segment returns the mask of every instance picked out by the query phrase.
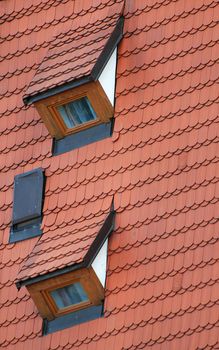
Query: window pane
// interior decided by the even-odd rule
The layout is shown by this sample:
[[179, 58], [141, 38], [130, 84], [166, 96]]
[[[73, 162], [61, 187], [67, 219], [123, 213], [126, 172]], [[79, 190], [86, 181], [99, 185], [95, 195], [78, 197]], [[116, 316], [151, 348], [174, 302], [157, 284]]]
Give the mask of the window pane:
[[57, 107], [57, 109], [63, 120], [67, 128], [72, 128], [90, 121], [97, 119], [97, 117], [87, 97], [82, 98], [69, 103], [62, 106]]
[[78, 282], [68, 286], [51, 291], [50, 293], [58, 308], [60, 309], [76, 304], [87, 301], [89, 300], [87, 295], [82, 286], [79, 282]]

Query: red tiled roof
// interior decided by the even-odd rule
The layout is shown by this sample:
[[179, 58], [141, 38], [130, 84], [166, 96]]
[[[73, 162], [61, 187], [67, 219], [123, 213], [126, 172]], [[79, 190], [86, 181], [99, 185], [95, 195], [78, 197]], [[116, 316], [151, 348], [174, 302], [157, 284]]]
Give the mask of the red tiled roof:
[[[95, 201], [90, 198], [91, 203], [89, 203], [89, 199], [83, 205], [76, 203], [72, 206], [68, 205], [63, 206], [59, 212], [61, 216], [57, 216], [55, 222], [47, 221], [42, 225], [44, 234], [39, 240], [23, 265], [17, 277], [18, 281], [35, 277], [69, 266], [80, 263], [83, 261], [91, 246], [98, 234], [107, 216], [110, 212], [112, 197], [109, 196], [103, 200], [102, 198]], [[63, 197], [66, 199], [65, 193]], [[65, 219], [63, 222], [63, 216]]]
[[[24, 1], [7, 0], [0, 2], [0, 22], [1, 26], [0, 45], [0, 226], [1, 230], [0, 261], [0, 348], [10, 350], [46, 349], [51, 350], [84, 349], [109, 350], [168, 349], [210, 350], [219, 348], [218, 330], [219, 294], [218, 199], [217, 187], [218, 177], [218, 59], [218, 0], [201, 0], [197, 1], [171, 0], [126, 1], [124, 9], [124, 37], [119, 46], [116, 89], [115, 123], [112, 137], [55, 157], [51, 155], [52, 140], [33, 106], [25, 107], [22, 100], [29, 85], [37, 78], [41, 65], [46, 68], [43, 74], [44, 83], [33, 85], [33, 92], [46, 88], [48, 84], [60, 84], [61, 80], [54, 81], [53, 73], [47, 70], [47, 64], [60, 64], [56, 69], [65, 72], [71, 58], [68, 54], [63, 55], [65, 45], [71, 45], [68, 39], [78, 38], [78, 43], [87, 40], [82, 36], [89, 31], [102, 40], [94, 45], [101, 45], [108, 30], [107, 23], [114, 24], [125, 1], [103, 0], [42, 0]], [[104, 310], [104, 317], [45, 336], [41, 335], [42, 321], [25, 287], [18, 292], [15, 285], [20, 270], [25, 277], [47, 272], [71, 263], [69, 256], [73, 248], [73, 260], [81, 259], [99, 225], [106, 215], [113, 196], [116, 213], [115, 230], [110, 237]], [[46, 182], [42, 238], [30, 239], [12, 244], [8, 243], [12, 212], [14, 175], [39, 167], [45, 168]], [[63, 44], [63, 48], [52, 48], [56, 36]], [[79, 43], [74, 57], [79, 56]], [[85, 54], [90, 52], [90, 47], [86, 46]], [[72, 28], [78, 28], [75, 35]]]
[[68, 17], [68, 21], [58, 34], [53, 39], [46, 55], [37, 69], [34, 77], [30, 83], [24, 97], [29, 97], [43, 92], [47, 90], [90, 75], [90, 74], [113, 31], [120, 16], [123, 5], [123, 1], [122, 0], [110, 4], [110, 12], [108, 6], [102, 8], [101, 11], [95, 11], [90, 9], [91, 14], [85, 24], [82, 22], [80, 16], [76, 17], [77, 12], [73, 12], [72, 16]]

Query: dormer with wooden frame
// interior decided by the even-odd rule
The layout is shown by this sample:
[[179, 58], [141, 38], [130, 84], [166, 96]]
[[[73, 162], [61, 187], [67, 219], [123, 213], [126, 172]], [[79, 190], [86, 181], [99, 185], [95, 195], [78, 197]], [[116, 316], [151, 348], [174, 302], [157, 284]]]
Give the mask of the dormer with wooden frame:
[[94, 32], [94, 39], [90, 38], [89, 47], [95, 58], [91, 61], [88, 53], [85, 62], [80, 64], [80, 59], [77, 60], [77, 45], [81, 47], [86, 47], [87, 43], [86, 35], [80, 39], [80, 45], [74, 36], [69, 39], [67, 44], [63, 44], [63, 50], [68, 56], [68, 64], [65, 70], [63, 67], [63, 74], [57, 73], [55, 69], [56, 45], [61, 51], [62, 45], [57, 38], [42, 63], [39, 67], [25, 94], [24, 99], [24, 104], [34, 104], [41, 118], [54, 140], [53, 145], [53, 154], [56, 155], [85, 145], [98, 140], [111, 136], [112, 132], [114, 107], [115, 84], [117, 57], [117, 47], [122, 37], [123, 25], [123, 18], [121, 18], [107, 29], [103, 27], [103, 32], [99, 32], [101, 40], [97, 38]]
[[[115, 214], [112, 203], [109, 213], [98, 227], [94, 228], [96, 235], [91, 242], [80, 262], [75, 263], [74, 260], [66, 266], [62, 266], [61, 257], [59, 262], [62, 268], [54, 269], [46, 273], [40, 262], [38, 247], [39, 240], [30, 256], [27, 259], [18, 275], [16, 283], [18, 289], [25, 285], [43, 320], [43, 334], [46, 334], [97, 318], [103, 315], [104, 290], [106, 278], [107, 261], [108, 239], [114, 228]], [[38, 275], [32, 275], [35, 259], [43, 273], [39, 271]], [[69, 245], [69, 249], [72, 259], [74, 259], [74, 246]], [[54, 263], [47, 262], [47, 269]], [[41, 260], [45, 262], [43, 254]]]
[[42, 100], [35, 103], [35, 105], [40, 115], [51, 135], [57, 140], [61, 139], [71, 134], [99, 124], [109, 122], [113, 115], [113, 107], [102, 87], [99, 81], [84, 84], [80, 86]]
[[102, 304], [104, 297], [104, 289], [93, 268], [89, 267], [90, 268], [84, 268], [55, 277], [50, 278], [34, 284], [27, 286], [27, 288], [39, 311], [42, 318], [51, 321], [58, 317], [93, 306]]

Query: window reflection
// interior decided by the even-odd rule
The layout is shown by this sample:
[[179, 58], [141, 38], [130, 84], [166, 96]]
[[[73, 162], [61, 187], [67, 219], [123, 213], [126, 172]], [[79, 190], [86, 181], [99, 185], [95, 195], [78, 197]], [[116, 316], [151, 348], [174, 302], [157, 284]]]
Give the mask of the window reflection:
[[89, 300], [87, 295], [82, 286], [81, 283], [78, 282], [62, 288], [59, 288], [50, 292], [50, 293], [58, 308], [61, 309], [76, 304], [83, 302], [85, 302]]
[[57, 108], [57, 109], [63, 120], [67, 128], [72, 128], [90, 121], [97, 119], [96, 113], [94, 111], [87, 97], [83, 97], [83, 98], [76, 100], [58, 107]]

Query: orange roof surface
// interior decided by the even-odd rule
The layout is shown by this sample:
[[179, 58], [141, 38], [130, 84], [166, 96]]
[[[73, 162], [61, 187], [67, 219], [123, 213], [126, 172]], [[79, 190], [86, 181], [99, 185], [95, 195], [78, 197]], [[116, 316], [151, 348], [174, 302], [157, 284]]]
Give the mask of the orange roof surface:
[[[167, 350], [210, 350], [219, 348], [219, 267], [218, 188], [218, 101], [219, 62], [218, 46], [219, 32], [217, 27], [219, 8], [218, 0], [74, 0], [2, 0], [0, 4], [0, 205], [0, 349], [15, 350], [65, 350], [69, 349], [92, 350], [137, 350], [142, 349]], [[122, 11], [124, 18], [123, 38], [118, 47], [115, 112], [115, 123], [112, 137], [57, 156], [52, 156], [52, 139], [33, 105], [25, 106], [22, 100], [26, 93], [37, 93], [63, 83], [69, 79], [83, 75], [93, 64]], [[109, 239], [107, 274], [104, 307], [104, 317], [50, 334], [42, 336], [42, 320], [26, 288], [17, 289], [15, 283], [20, 278], [27, 278], [44, 274], [75, 262], [81, 261], [109, 211], [113, 197], [116, 212], [115, 229]], [[8, 244], [12, 215], [14, 176], [39, 167], [45, 168], [46, 182], [42, 229], [43, 236]], [[89, 44], [80, 48], [80, 42]]]

